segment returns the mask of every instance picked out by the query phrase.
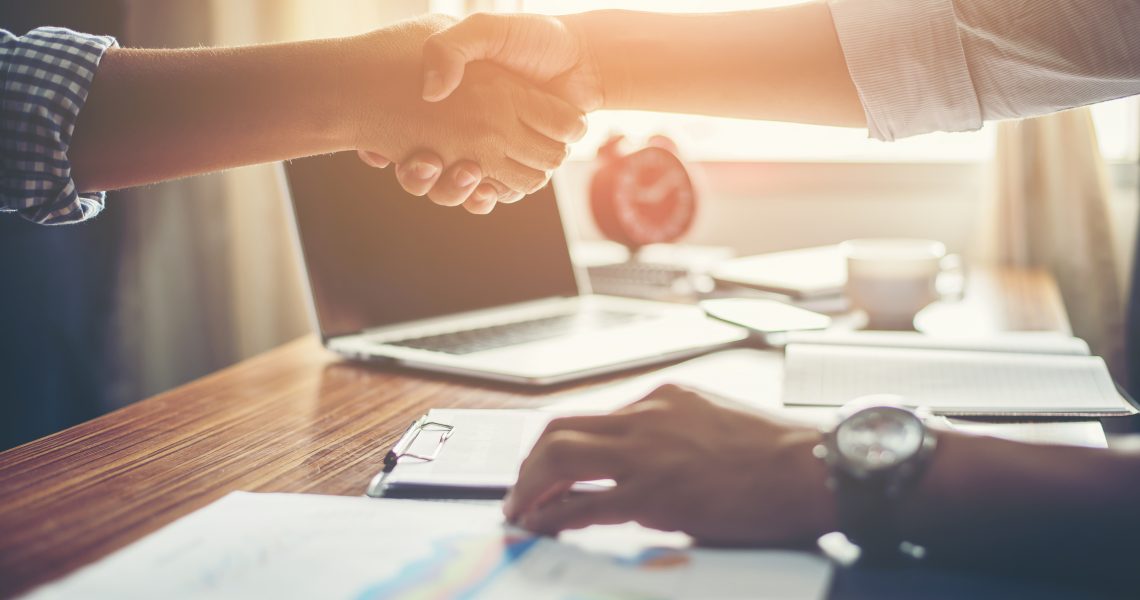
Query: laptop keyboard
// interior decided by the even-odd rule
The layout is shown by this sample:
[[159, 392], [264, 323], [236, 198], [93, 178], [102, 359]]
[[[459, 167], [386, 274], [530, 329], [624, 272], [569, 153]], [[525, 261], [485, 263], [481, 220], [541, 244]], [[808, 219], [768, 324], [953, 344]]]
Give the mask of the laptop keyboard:
[[632, 287], [658, 288], [670, 291], [678, 279], [684, 279], [690, 276], [690, 270], [679, 266], [653, 263], [622, 263], [591, 266], [587, 270], [593, 293], [609, 294], [611, 289], [627, 289]]
[[392, 342], [387, 342], [390, 345], [460, 355], [511, 346], [569, 335], [596, 331], [648, 318], [645, 314], [614, 311], [584, 311], [584, 312], [553, 316], [530, 320]]

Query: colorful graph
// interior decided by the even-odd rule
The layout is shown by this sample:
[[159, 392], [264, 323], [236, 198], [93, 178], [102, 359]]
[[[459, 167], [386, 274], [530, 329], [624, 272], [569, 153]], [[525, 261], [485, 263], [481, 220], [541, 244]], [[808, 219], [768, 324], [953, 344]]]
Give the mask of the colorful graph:
[[394, 598], [414, 600], [444, 600], [473, 598], [499, 574], [521, 558], [540, 538], [531, 536], [496, 535], [492, 536], [465, 536], [443, 539], [435, 542], [431, 553], [406, 565], [397, 575], [366, 590], [358, 596], [358, 600], [380, 600]]
[[[436, 541], [426, 555], [412, 560], [392, 577], [369, 587], [357, 596], [357, 600], [383, 600], [388, 599], [437, 600], [472, 599], [487, 591], [497, 577], [512, 567], [540, 541], [539, 537], [520, 535], [454, 536]], [[563, 577], [574, 577], [577, 569], [570, 565], [585, 565], [589, 571], [577, 573], [578, 584], [568, 598], [597, 600], [621, 597], [656, 598], [656, 594], [639, 594], [627, 588], [622, 594], [612, 595], [597, 589], [590, 589], [589, 575], [602, 576], [612, 574], [604, 565], [624, 571], [658, 572], [691, 566], [691, 556], [684, 550], [675, 548], [649, 547], [633, 556], [623, 557], [596, 555], [563, 548], [577, 559], [558, 568]], [[568, 553], [562, 559], [571, 558]]]
[[627, 558], [614, 558], [617, 563], [624, 566], [646, 570], [665, 570], [683, 567], [691, 565], [691, 558], [687, 551], [675, 548], [651, 547], [644, 550], [635, 556]]

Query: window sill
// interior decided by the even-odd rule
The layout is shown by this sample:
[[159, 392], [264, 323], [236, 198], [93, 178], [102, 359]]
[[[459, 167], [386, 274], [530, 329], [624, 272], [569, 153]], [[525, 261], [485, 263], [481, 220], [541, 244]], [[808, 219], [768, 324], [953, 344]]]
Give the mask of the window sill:
[[[833, 193], [846, 195], [885, 192], [887, 196], [900, 197], [913, 193], [925, 194], [935, 187], [944, 191], [961, 190], [969, 200], [976, 200], [976, 192], [985, 181], [989, 161], [862, 162], [820, 161], [688, 161], [699, 188], [713, 195], [743, 195], [747, 194], [810, 195]], [[1116, 191], [1135, 190], [1140, 179], [1140, 168], [1136, 163], [1112, 162], [1107, 165], [1111, 185]], [[563, 166], [564, 177], [587, 182], [595, 167], [593, 160], [572, 159]]]

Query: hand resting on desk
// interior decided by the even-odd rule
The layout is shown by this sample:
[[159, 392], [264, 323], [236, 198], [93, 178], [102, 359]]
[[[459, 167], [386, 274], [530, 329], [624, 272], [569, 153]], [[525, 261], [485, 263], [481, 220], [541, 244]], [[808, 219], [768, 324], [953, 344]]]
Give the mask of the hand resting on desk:
[[[691, 391], [670, 384], [612, 415], [571, 417], [553, 420], [521, 467], [518, 479], [503, 508], [508, 519], [529, 529], [550, 534], [596, 524], [635, 521], [650, 527], [684, 531], [705, 544], [800, 545], [836, 528], [836, 501], [826, 485], [826, 467], [811, 453], [821, 434], [810, 428], [754, 412], [724, 407]], [[893, 517], [901, 537], [924, 546], [930, 562], [1009, 570], [1026, 569], [1035, 574], [1052, 565], [1051, 577], [1108, 577], [1110, 582], [1130, 574], [1140, 533], [1140, 454], [1103, 449], [1029, 444], [942, 431], [931, 463], [918, 485], [901, 499]], [[612, 490], [584, 495], [566, 494], [573, 482], [611, 477], [617, 484]]]
[[[633, 520], [647, 526], [667, 530], [681, 530], [707, 542], [721, 544], [798, 544], [811, 541], [834, 528], [831, 498], [825, 493], [826, 467], [812, 456], [811, 448], [820, 441], [820, 432], [806, 426], [782, 422], [754, 413], [722, 407], [692, 391], [667, 384], [640, 401], [609, 415], [559, 418], [550, 424], [521, 468], [517, 484], [508, 497], [505, 508], [507, 517], [530, 529], [549, 533], [601, 523], [619, 523]], [[607, 491], [569, 496], [564, 493], [577, 481], [613, 478], [617, 486]]]

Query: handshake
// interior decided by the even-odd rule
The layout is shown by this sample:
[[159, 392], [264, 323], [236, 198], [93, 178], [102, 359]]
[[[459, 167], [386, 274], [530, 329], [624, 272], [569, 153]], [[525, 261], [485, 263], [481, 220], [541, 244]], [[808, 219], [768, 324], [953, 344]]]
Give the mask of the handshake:
[[[63, 143], [79, 193], [142, 185], [227, 168], [352, 149], [375, 168], [396, 163], [397, 177], [408, 192], [475, 213], [489, 213], [498, 202], [513, 202], [542, 187], [567, 155], [567, 146], [585, 135], [585, 113], [605, 107], [837, 125], [866, 126], [865, 113], [848, 71], [826, 3], [813, 2], [777, 9], [702, 15], [674, 15], [605, 10], [561, 16], [477, 14], [461, 21], [439, 16], [421, 17], [359, 36], [227, 49], [152, 50], [116, 48], [105, 51], [69, 146]], [[35, 203], [52, 203], [50, 193]]]
[[394, 74], [394, 81], [378, 81], [366, 72], [353, 74], [351, 81], [363, 83], [357, 97], [345, 99], [356, 127], [353, 143], [364, 163], [381, 169], [395, 162], [398, 181], [411, 195], [426, 196], [439, 205], [462, 206], [474, 214], [488, 214], [498, 202], [511, 203], [542, 188], [569, 153], [568, 145], [580, 139], [587, 131], [584, 113], [602, 106], [602, 77], [584, 39], [567, 21], [547, 16], [477, 14], [459, 22], [440, 16], [424, 17], [350, 39], [351, 64], [374, 68], [380, 60], [385, 68], [373, 71]]

